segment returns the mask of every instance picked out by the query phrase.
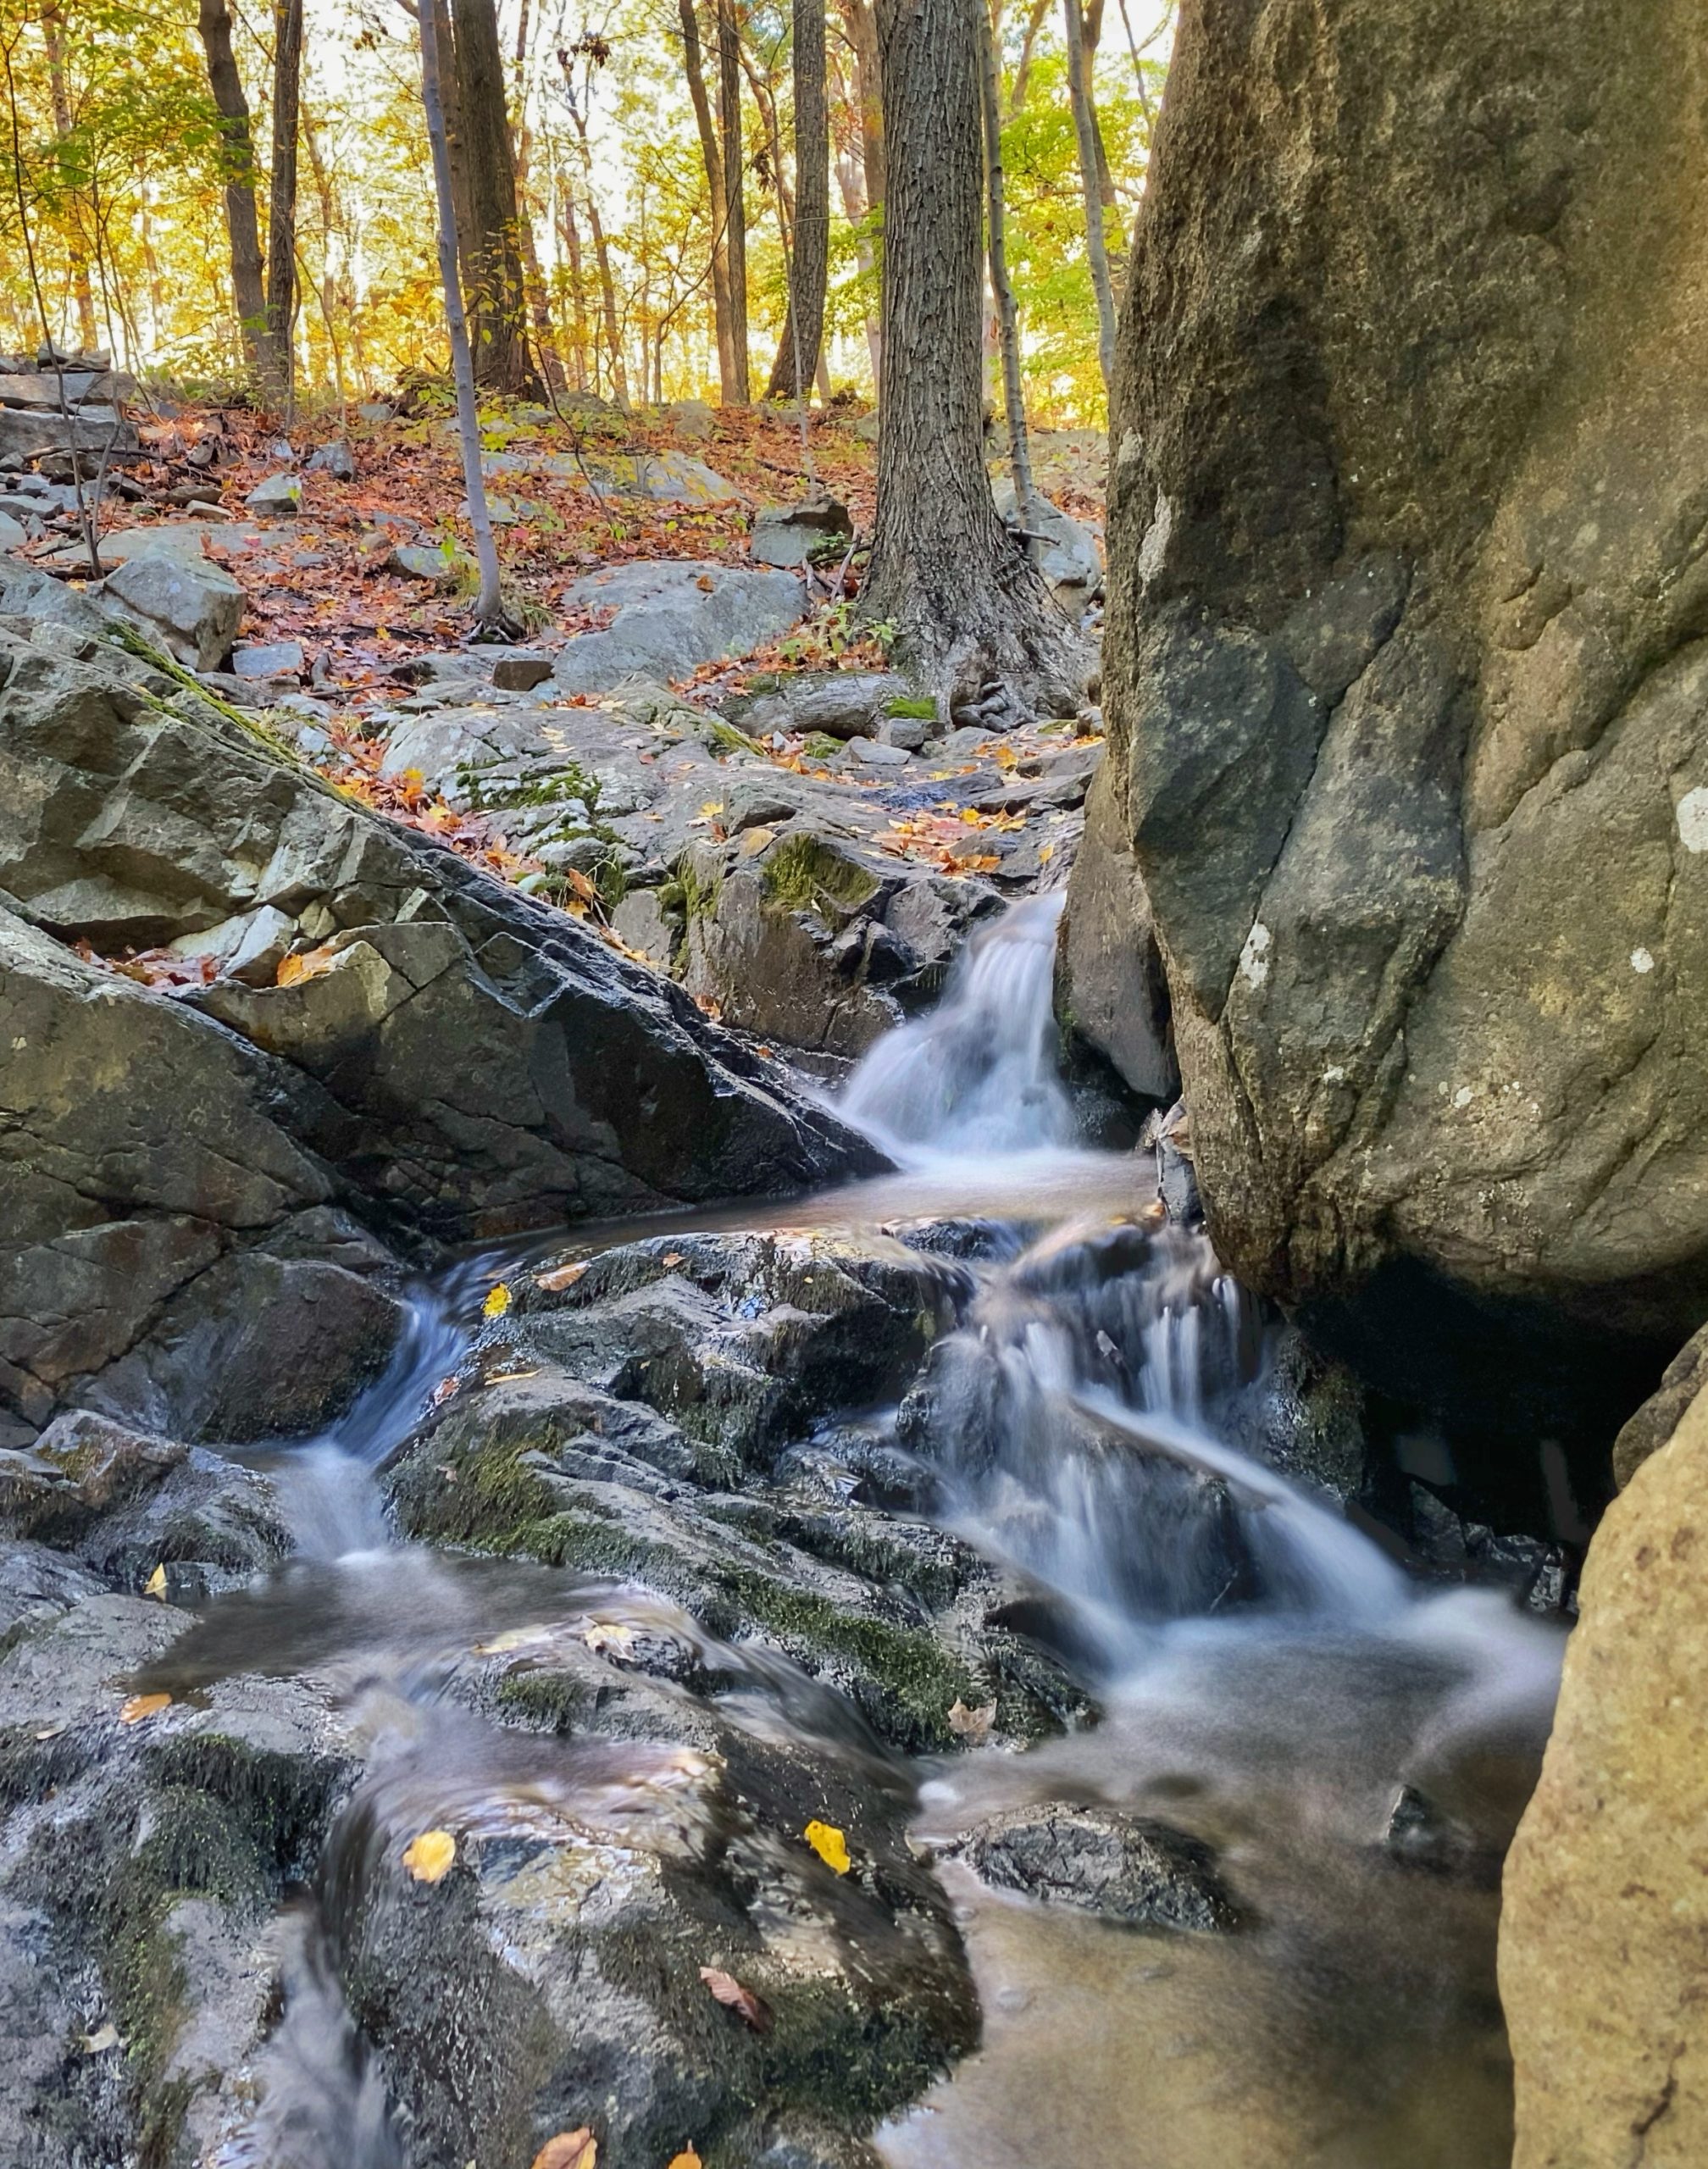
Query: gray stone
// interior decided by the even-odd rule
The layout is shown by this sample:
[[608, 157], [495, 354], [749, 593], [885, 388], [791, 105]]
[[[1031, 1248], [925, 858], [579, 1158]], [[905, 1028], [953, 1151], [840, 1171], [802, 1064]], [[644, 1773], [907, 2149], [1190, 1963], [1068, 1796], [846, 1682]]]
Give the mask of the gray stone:
[[908, 680], [890, 672], [835, 672], [801, 674], [773, 691], [757, 696], [739, 715], [742, 727], [754, 735], [767, 736], [777, 730], [805, 735], [815, 732], [841, 740], [879, 735], [890, 703], [917, 699], [915, 689]]
[[7, 510], [0, 509], [0, 551], [9, 551], [21, 548], [30, 538], [27, 529]]
[[805, 608], [801, 581], [783, 571], [758, 571], [693, 562], [638, 563], [613, 567], [576, 580], [565, 599], [573, 606], [614, 608], [618, 614], [610, 627], [570, 640], [557, 657], [554, 675], [566, 692], [605, 691], [635, 679], [668, 679], [684, 676], [706, 663], [745, 654], [793, 626]]
[[907, 766], [912, 757], [905, 746], [893, 742], [881, 742], [859, 736], [850, 742], [850, 752], [858, 763], [876, 768], [894, 769]]
[[73, 447], [89, 455], [87, 468], [92, 474], [102, 452], [135, 450], [137, 441], [136, 430], [114, 408], [88, 404], [79, 408], [69, 419], [55, 412], [39, 408], [25, 411], [0, 406], [0, 466], [19, 466], [56, 454], [68, 454]]
[[385, 562], [385, 570], [443, 586], [453, 585], [458, 576], [458, 563], [454, 553], [441, 547], [414, 544], [402, 544], [393, 548]]
[[1630, 1482], [1644, 1461], [1665, 1444], [1677, 1428], [1689, 1407], [1708, 1384], [1708, 1324], [1691, 1337], [1666, 1370], [1659, 1388], [1622, 1426], [1613, 1445], [1612, 1467], [1615, 1480], [1622, 1489]]
[[1037, 494], [1029, 517], [1023, 519], [1012, 480], [1005, 477], [995, 483], [994, 494], [998, 514], [1010, 528], [1031, 538], [1028, 547], [1040, 573], [1064, 607], [1080, 608], [1102, 593], [1104, 576], [1095, 531]]
[[307, 471], [327, 474], [338, 481], [347, 482], [355, 480], [356, 471], [354, 460], [348, 444], [341, 440], [334, 440], [317, 448], [310, 456], [307, 463]]
[[295, 639], [260, 644], [238, 644], [230, 657], [230, 669], [239, 680], [299, 679], [308, 665], [302, 644]]
[[762, 508], [754, 514], [750, 537], [750, 554], [757, 563], [780, 568], [801, 567], [825, 552], [846, 547], [852, 537], [852, 524], [846, 506], [828, 498], [810, 499], [795, 506]]
[[280, 473], [267, 476], [247, 492], [244, 502], [256, 512], [274, 517], [290, 516], [300, 512], [302, 502], [302, 485], [300, 477], [292, 473]]
[[396, 409], [385, 401], [369, 401], [358, 402], [356, 411], [359, 419], [369, 425], [377, 427], [395, 419]]
[[1121, 777], [1106, 763], [1091, 787], [1087, 803], [1086, 838], [1070, 888], [1061, 939], [1061, 978], [1071, 992], [1062, 1006], [1062, 1023], [1070, 1045], [1082, 1043], [1111, 1065], [1130, 1090], [1159, 1103], [1169, 1104], [1178, 1092], [1178, 1073], [1170, 1041], [1167, 985], [1145, 892], [1134, 860], [1118, 796]]
[[528, 691], [549, 681], [552, 676], [553, 659], [549, 654], [513, 652], [500, 654], [492, 667], [491, 682], [497, 691]]
[[228, 574], [206, 559], [163, 551], [141, 552], [128, 558], [105, 578], [104, 594], [143, 622], [180, 661], [202, 671], [224, 668], [243, 618], [244, 591]]

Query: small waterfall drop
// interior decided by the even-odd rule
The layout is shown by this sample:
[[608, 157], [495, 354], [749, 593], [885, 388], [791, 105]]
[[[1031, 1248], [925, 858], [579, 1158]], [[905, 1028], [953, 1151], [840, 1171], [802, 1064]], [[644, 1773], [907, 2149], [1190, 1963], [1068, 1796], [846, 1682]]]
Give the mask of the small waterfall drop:
[[904, 1164], [924, 1156], [972, 1151], [987, 1154], [1071, 1144], [1074, 1134], [1073, 1116], [1056, 1067], [1051, 992], [1056, 934], [1066, 896], [1062, 891], [1026, 899], [972, 940], [952, 974], [941, 1002], [934, 1012], [887, 1035], [865, 1054], [845, 1087], [840, 1111]]

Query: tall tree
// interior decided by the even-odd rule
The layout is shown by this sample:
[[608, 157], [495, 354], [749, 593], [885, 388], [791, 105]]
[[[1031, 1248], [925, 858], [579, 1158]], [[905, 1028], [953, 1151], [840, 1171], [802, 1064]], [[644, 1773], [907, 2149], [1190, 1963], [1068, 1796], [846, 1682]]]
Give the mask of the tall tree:
[[467, 176], [469, 229], [458, 237], [476, 379], [482, 386], [510, 393], [537, 391], [540, 385], [530, 348], [528, 297], [520, 246], [514, 153], [507, 106], [505, 71], [494, 0], [450, 0], [462, 146]]
[[1011, 467], [1021, 524], [1028, 528], [1034, 526], [1034, 486], [1022, 373], [1018, 309], [1006, 260], [1005, 180], [1002, 158], [1001, 83], [995, 36], [990, 17], [981, 3], [977, 9], [980, 27], [981, 105], [984, 142], [988, 256], [991, 291], [996, 304]]
[[829, 131], [826, 89], [824, 0], [794, 0], [792, 13], [795, 164], [795, 202], [789, 276], [789, 302], [783, 334], [767, 390], [768, 399], [805, 398], [818, 367], [828, 278]]
[[979, 696], [994, 680], [1054, 708], [1073, 700], [1076, 646], [1034, 566], [997, 518], [984, 460], [982, 340], [983, 177], [979, 0], [879, 0], [878, 28], [881, 58], [887, 189], [883, 278], [884, 341], [880, 390], [875, 541], [862, 606], [868, 619], [892, 625], [899, 652], [928, 674], [953, 708]]
[[296, 253], [301, 65], [303, 30], [303, 0], [275, 0], [274, 9], [274, 47], [269, 209], [264, 286], [265, 321], [258, 349], [263, 388], [270, 397], [288, 407], [292, 394], [294, 374], [294, 330], [297, 302]]
[[679, 0], [679, 16], [683, 34], [685, 68], [707, 180], [713, 230], [711, 268], [721, 398], [725, 404], [736, 404], [745, 395], [739, 395], [727, 232], [727, 202], [722, 143], [707, 92], [702, 48], [695, 0]]
[[[80, 343], [86, 351], [97, 351], [100, 343], [88, 252], [82, 224], [83, 206], [74, 197], [67, 231], [69, 259], [78, 316]], [[52, 4], [43, 8], [41, 26], [48, 66], [51, 101], [55, 129], [63, 154], [73, 135], [73, 116], [66, 75], [59, 6]]]
[[246, 361], [256, 375], [261, 374], [260, 344], [266, 321], [263, 265], [256, 202], [256, 181], [251, 112], [236, 64], [232, 41], [233, 20], [226, 0], [199, 0], [197, 30], [206, 57], [209, 84], [219, 119], [219, 163], [224, 195], [235, 308]]
[[1116, 309], [1105, 230], [1105, 177], [1108, 169], [1093, 106], [1085, 24], [1079, 0], [1064, 0], [1070, 97], [1077, 141], [1085, 216], [1088, 261], [1099, 314], [1098, 353], [1106, 393], [1112, 383], [1116, 336]]
[[481, 626], [500, 629], [505, 623], [499, 564], [485, 488], [474, 363], [463, 295], [448, 135], [441, 86], [439, 0], [419, 0], [423, 96], [435, 184], [438, 257], [458, 403], [458, 432], [467, 499], [479, 562], [480, 587], [474, 615]]
[[745, 191], [746, 157], [740, 97], [740, 26], [735, 0], [717, 0], [719, 75], [718, 116], [724, 187], [724, 219], [727, 251], [735, 404], [746, 406], [751, 399], [746, 268], [746, 226]]

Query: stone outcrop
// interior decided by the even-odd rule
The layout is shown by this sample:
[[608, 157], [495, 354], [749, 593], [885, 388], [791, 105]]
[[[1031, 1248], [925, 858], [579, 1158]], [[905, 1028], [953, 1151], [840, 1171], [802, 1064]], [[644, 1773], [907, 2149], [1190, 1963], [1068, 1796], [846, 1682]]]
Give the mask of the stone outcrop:
[[1701, 1683], [1708, 1656], [1708, 1623], [1700, 1595], [1708, 1528], [1708, 1392], [1697, 1394], [1671, 1440], [1641, 1464], [1594, 1538], [1582, 1582], [1580, 1623], [1568, 1646], [1560, 1706], [1539, 1783], [1507, 1861], [1500, 1936], [1500, 1984], [1515, 2057], [1517, 2125], [1515, 2169], [1686, 2169], [1708, 2156], [1708, 1732], [1703, 1725]]
[[[1240, 8], [1208, 0], [1184, 16], [1134, 254], [1114, 408], [1106, 691], [1115, 834], [1095, 840], [1077, 865], [1071, 916], [1101, 910], [1130, 845], [1166, 969], [1198, 1171], [1219, 1251], [1247, 1281], [1284, 1299], [1339, 1299], [1396, 1272], [1483, 1306], [1535, 1298], [1596, 1327], [1678, 1345], [1708, 1305], [1708, 182], [1700, 12], [1690, 0], [1657, 0], [1634, 19], [1612, 0], [1576, 0], [1539, 25], [1517, 0], [1456, 10], [1428, 0], [1355, 0], [1326, 15], [1300, 0]], [[1108, 1012], [1132, 956], [1072, 957], [1075, 1017]]]
[[[0, 636], [0, 1023], [8, 1050], [0, 1139], [0, 1405], [32, 1428], [76, 1398], [197, 1438], [308, 1427], [381, 1359], [392, 1317], [341, 1230], [307, 1217], [350, 1206], [402, 1235], [468, 1235], [693, 1198], [794, 1189], [877, 1164], [865, 1146], [792, 1092], [780, 1072], [708, 1024], [684, 993], [621, 957], [575, 924], [333, 790], [239, 720], [75, 623]], [[135, 983], [101, 957], [209, 936], [213, 981], [175, 997]], [[249, 935], [316, 955], [295, 985], [249, 984], [234, 974], [257, 949]]]

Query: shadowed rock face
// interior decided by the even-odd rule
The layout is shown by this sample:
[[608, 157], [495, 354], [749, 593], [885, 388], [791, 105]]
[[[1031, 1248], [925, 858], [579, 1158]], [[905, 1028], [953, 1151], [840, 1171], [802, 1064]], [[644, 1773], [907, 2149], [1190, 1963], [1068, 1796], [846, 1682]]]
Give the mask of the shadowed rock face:
[[[1090, 835], [1070, 890], [1070, 924], [1128, 876], [1117, 862], [1129, 839], [1165, 963], [1198, 1171], [1221, 1255], [1247, 1280], [1289, 1300], [1339, 1300], [1399, 1263], [1477, 1303], [1539, 1297], [1605, 1326], [1677, 1344], [1708, 1309], [1708, 1071], [1694, 1054], [1708, 1012], [1708, 169], [1700, 13], [1692, 0], [1572, 0], [1541, 18], [1518, 1], [1350, 0], [1326, 14], [1299, 0], [1201, 0], [1184, 13], [1133, 263], [1112, 435], [1107, 700], [1112, 823]], [[1096, 1015], [1124, 961], [1091, 945], [1069, 957], [1074, 1012]]]

